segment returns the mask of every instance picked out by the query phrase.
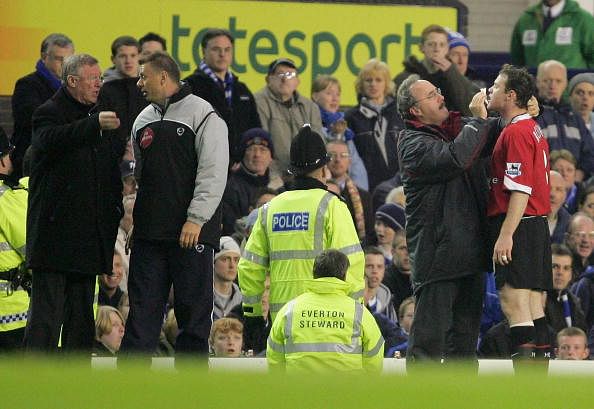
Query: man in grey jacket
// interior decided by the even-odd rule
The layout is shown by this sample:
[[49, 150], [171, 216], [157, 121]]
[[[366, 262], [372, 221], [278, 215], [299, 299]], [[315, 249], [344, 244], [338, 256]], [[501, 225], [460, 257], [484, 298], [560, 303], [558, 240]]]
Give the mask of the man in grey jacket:
[[136, 119], [132, 131], [136, 163], [136, 175], [139, 185], [134, 211], [134, 234], [128, 286], [130, 302], [130, 313], [121, 350], [125, 352], [153, 353], [157, 346], [166, 301], [172, 282], [174, 289], [174, 308], [180, 332], [176, 341], [176, 351], [207, 354], [213, 299], [213, 250], [219, 246], [221, 217], [219, 207], [227, 178], [228, 158], [227, 127], [208, 102], [192, 94], [190, 87], [181, 83], [179, 67], [169, 55], [158, 52], [148, 56], [141, 68], [138, 85], [146, 99], [151, 102]]
[[300, 82], [296, 66], [292, 60], [285, 58], [280, 58], [270, 63], [266, 80], [267, 86], [254, 95], [255, 100], [262, 127], [271, 134], [275, 149], [276, 163], [281, 174], [287, 170], [289, 163], [289, 154], [291, 142], [304, 124], [310, 124], [312, 131], [322, 135], [322, 126], [320, 112], [318, 106], [310, 100], [296, 92]]

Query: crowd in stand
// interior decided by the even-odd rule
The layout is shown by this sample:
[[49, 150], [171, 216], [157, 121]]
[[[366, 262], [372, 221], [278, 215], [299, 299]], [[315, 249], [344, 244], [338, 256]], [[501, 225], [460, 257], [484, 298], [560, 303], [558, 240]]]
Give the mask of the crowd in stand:
[[[443, 96], [448, 109], [469, 116], [471, 98], [487, 85], [468, 65], [469, 43], [461, 34], [433, 24], [422, 31], [420, 48], [424, 58], [408, 57], [401, 67], [393, 67], [373, 58], [362, 67], [355, 82], [358, 105], [341, 112], [341, 88], [352, 86], [325, 74], [314, 79], [311, 92], [299, 88], [300, 80], [296, 64], [289, 57], [271, 60], [262, 88], [254, 93], [230, 71], [234, 50], [234, 37], [224, 29], [209, 29], [201, 42], [202, 61], [191, 75], [182, 80], [193, 94], [207, 101], [227, 126], [229, 164], [227, 181], [219, 204], [220, 222], [214, 234], [212, 325], [208, 342], [210, 353], [220, 357], [264, 356], [271, 323], [267, 295], [261, 299], [263, 320], [256, 325], [244, 316], [242, 291], [238, 276], [238, 264], [261, 207], [278, 194], [293, 188], [293, 179], [289, 171], [291, 142], [305, 124], [324, 138], [329, 159], [327, 187], [347, 204], [355, 230], [365, 253], [365, 288], [363, 299], [385, 338], [385, 357], [405, 357], [409, 332], [414, 318], [415, 301], [406, 236], [406, 192], [403, 188], [397, 152], [399, 133], [406, 126], [397, 108], [396, 89], [411, 73], [431, 82]], [[567, 68], [594, 69], [594, 19], [580, 15], [584, 23], [572, 19], [573, 35], [591, 39], [589, 50], [557, 51], [563, 47], [551, 48], [549, 38], [569, 13], [576, 13], [574, 0], [544, 2], [526, 12], [514, 32], [512, 56], [519, 64], [538, 67], [536, 78], [539, 106], [538, 122], [550, 146], [550, 197], [551, 213], [547, 216], [552, 245], [553, 287], [545, 292], [542, 303], [559, 358], [587, 360], [594, 347], [594, 72], [584, 72], [568, 79]], [[133, 143], [135, 122], [151, 101], [147, 100], [148, 85], [136, 86], [145, 80], [139, 66], [154, 53], [166, 52], [166, 41], [160, 36], [151, 32], [138, 40], [129, 36], [117, 37], [111, 47], [113, 66], [92, 78], [97, 88], [97, 111], [115, 111], [120, 124], [116, 129], [107, 128], [121, 144], [119, 162], [123, 198], [112, 266], [97, 277], [94, 355], [105, 356], [116, 355], [125, 336], [130, 309], [129, 289], [130, 248], [134, 253], [137, 186], [134, 171], [140, 148]], [[32, 119], [34, 112], [60, 89], [63, 63], [75, 53], [74, 43], [65, 35], [53, 34], [44, 39], [35, 72], [18, 80], [13, 95], [14, 135], [0, 153], [5, 154], [11, 145], [12, 170], [4, 170], [6, 182], [26, 188], [27, 150], [36, 131]], [[511, 351], [510, 329], [500, 310], [492, 272], [488, 272], [478, 354], [486, 358], [509, 358]], [[175, 294], [170, 291], [165, 308], [156, 312], [162, 325], [156, 355], [173, 355], [180, 333], [176, 319]], [[533, 28], [531, 19], [544, 18], [549, 26]], [[145, 226], [135, 240], [150, 242]], [[17, 341], [1, 344], [0, 348], [17, 348]], [[26, 319], [15, 330], [23, 337]], [[151, 157], [143, 153], [144, 166]], [[18, 312], [2, 310], [0, 315]]]

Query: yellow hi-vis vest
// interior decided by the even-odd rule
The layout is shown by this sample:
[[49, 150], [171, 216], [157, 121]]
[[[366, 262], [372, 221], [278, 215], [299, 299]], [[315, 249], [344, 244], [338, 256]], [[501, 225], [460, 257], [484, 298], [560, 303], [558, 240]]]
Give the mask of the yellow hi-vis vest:
[[[4, 273], [14, 269], [18, 269], [25, 261], [27, 200], [28, 196], [26, 189], [12, 189], [0, 181], [0, 273]], [[26, 326], [29, 298], [27, 291], [14, 289], [8, 281], [0, 280], [0, 332], [15, 330]]]
[[348, 255], [350, 266], [345, 280], [351, 285], [349, 294], [352, 298], [361, 299], [364, 289], [364, 256], [348, 207], [335, 195], [325, 190], [317, 189], [287, 191], [281, 194], [260, 209], [258, 216], [239, 263], [238, 270], [239, 283], [243, 297], [243, 308], [246, 316], [262, 316], [262, 297], [266, 275], [269, 270], [270, 277], [270, 292], [269, 296], [270, 312], [272, 320], [286, 302], [305, 292], [307, 286], [313, 278], [313, 265], [315, 257], [327, 249], [336, 249]]
[[362, 371], [380, 373], [383, 366], [384, 340], [373, 316], [361, 303], [347, 296], [348, 284], [338, 278], [328, 277], [313, 280], [308, 291], [285, 305], [280, 311], [272, 326], [267, 345], [267, 359], [270, 370], [284, 369], [288, 372], [306, 371], [311, 372]]

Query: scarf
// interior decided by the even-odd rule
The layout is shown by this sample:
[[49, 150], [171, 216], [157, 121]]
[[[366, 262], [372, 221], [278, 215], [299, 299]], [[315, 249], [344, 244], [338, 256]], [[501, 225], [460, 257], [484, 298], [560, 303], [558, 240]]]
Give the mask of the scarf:
[[[323, 126], [327, 129], [327, 134], [330, 135], [331, 133], [331, 125], [340, 120], [344, 119], [344, 113], [340, 112], [333, 113], [326, 110], [320, 106], [319, 108], [320, 110], [322, 122]], [[346, 128], [343, 136], [339, 135], [336, 136], [336, 139], [344, 139], [345, 141], [349, 141], [354, 139], [354, 132], [350, 128]]]
[[40, 58], [36, 64], [36, 72], [48, 81], [52, 89], [56, 91], [61, 87], [62, 81], [49, 71]]
[[225, 96], [226, 101], [228, 106], [231, 106], [232, 94], [233, 78], [233, 74], [229, 71], [226, 72], [225, 77], [223, 81], [210, 69], [202, 59], [199, 65], [199, 67], [202, 71], [210, 77], [220, 88], [224, 90]]
[[355, 184], [348, 175], [345, 181], [345, 185], [353, 206], [355, 225], [357, 232], [358, 237], [361, 241], [365, 238], [366, 234], [364, 214], [363, 208], [360, 196], [358, 189]]

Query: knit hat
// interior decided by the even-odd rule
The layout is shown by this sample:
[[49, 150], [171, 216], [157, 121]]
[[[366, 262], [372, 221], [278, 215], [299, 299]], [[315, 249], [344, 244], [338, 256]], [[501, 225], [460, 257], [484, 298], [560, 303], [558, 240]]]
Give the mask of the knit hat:
[[594, 85], [594, 73], [582, 73], [575, 75], [569, 82], [568, 89], [570, 95], [573, 91], [574, 87], [580, 83], [585, 82], [589, 83], [593, 85]]
[[463, 46], [467, 48], [470, 52], [470, 46], [468, 42], [464, 36], [458, 32], [448, 30], [448, 37], [449, 47], [450, 49], [459, 46]]
[[276, 69], [279, 65], [284, 65], [294, 69], [297, 69], [295, 64], [291, 59], [285, 58], [280, 58], [273, 61], [269, 64], [268, 71], [268, 75], [272, 74]]
[[220, 239], [220, 243], [219, 250], [214, 256], [214, 261], [226, 254], [233, 253], [239, 256], [241, 255], [240, 247], [237, 243], [232, 237], [228, 236], [222, 236]]
[[302, 176], [314, 170], [322, 167], [329, 162], [330, 158], [328, 154], [322, 137], [317, 133], [312, 130], [310, 124], [305, 124], [300, 130], [296, 137], [292, 140], [290, 151], [290, 164], [288, 168], [289, 173], [298, 176]]
[[388, 203], [379, 207], [375, 214], [376, 220], [380, 220], [389, 227], [396, 231], [405, 229], [406, 222], [405, 211], [402, 207], [396, 204], [392, 203]]
[[14, 145], [11, 144], [5, 131], [0, 127], [0, 157], [4, 156], [8, 154], [14, 150]]
[[240, 150], [241, 158], [243, 158], [248, 147], [252, 145], [261, 145], [266, 147], [270, 150], [272, 158], [274, 155], [274, 148], [272, 139], [270, 133], [265, 130], [261, 128], [252, 128], [242, 133], [240, 141]]

